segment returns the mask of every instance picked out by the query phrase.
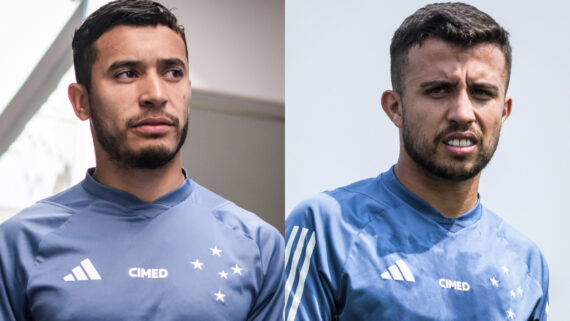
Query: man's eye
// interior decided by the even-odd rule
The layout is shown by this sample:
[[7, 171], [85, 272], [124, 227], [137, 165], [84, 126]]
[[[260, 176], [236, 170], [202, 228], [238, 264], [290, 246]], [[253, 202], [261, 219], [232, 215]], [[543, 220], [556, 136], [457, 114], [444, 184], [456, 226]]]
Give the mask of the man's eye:
[[471, 95], [478, 97], [489, 99], [490, 98], [494, 98], [495, 96], [495, 94], [487, 90], [481, 89], [474, 89], [472, 90], [471, 91]]
[[168, 70], [165, 74], [166, 77], [171, 78], [179, 78], [183, 76], [183, 74], [182, 70], [176, 69], [170, 69], [172, 70]]
[[429, 95], [436, 96], [440, 96], [446, 94], [448, 91], [448, 89], [444, 87], [435, 87], [427, 90], [426, 93]]
[[116, 74], [115, 78], [121, 79], [134, 78], [136, 76], [135, 72], [131, 70], [126, 70], [128, 71], [119, 72], [121, 73]]

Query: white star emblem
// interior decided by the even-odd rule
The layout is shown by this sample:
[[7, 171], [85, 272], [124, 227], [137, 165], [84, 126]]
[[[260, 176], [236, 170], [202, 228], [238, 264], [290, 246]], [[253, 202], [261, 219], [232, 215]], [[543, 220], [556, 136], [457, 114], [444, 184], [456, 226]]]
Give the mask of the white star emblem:
[[514, 311], [511, 309], [510, 309], [506, 311], [507, 315], [508, 318], [510, 319], [514, 319], [515, 315]]
[[212, 253], [212, 255], [218, 256], [222, 256], [220, 255], [222, 251], [222, 250], [217, 248], [217, 246], [212, 247], [214, 248], [210, 248], [210, 249]]
[[510, 291], [510, 295], [513, 299], [516, 295], [516, 294], [514, 290], [512, 290]]
[[227, 296], [220, 291], [222, 290], [220, 290], [217, 292], [213, 294], [216, 296], [216, 301], [220, 301], [225, 302], [224, 297]]
[[507, 275], [509, 274], [509, 270], [507, 266], [505, 265], [503, 265], [502, 269], [505, 275], [506, 273]]
[[199, 261], [199, 259], [194, 260], [196, 261], [190, 262], [194, 265], [194, 269], [198, 269], [202, 270], [203, 268], [204, 263]]
[[519, 286], [516, 290], [518, 295], [521, 296], [522, 296], [524, 292], [523, 291], [521, 287]]
[[228, 273], [223, 270], [220, 272], [217, 273], [219, 274], [221, 278], [227, 279], [228, 277]]
[[237, 263], [234, 267], [231, 267], [232, 271], [233, 269], [233, 274], [237, 274], [242, 275], [242, 272], [240, 272], [244, 269], [240, 267], [239, 267]]
[[491, 281], [493, 286], [498, 287], [499, 285], [499, 281], [494, 277], [493, 277], [489, 280]]

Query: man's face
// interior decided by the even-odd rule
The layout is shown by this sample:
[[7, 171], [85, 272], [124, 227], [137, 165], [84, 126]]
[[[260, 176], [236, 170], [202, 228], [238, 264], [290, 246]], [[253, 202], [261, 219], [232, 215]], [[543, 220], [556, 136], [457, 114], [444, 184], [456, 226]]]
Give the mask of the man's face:
[[98, 57], [92, 67], [92, 83], [89, 95], [90, 114], [92, 129], [95, 139], [96, 152], [107, 154], [110, 159], [128, 167], [141, 168], [158, 168], [170, 162], [182, 146], [187, 132], [189, 104], [191, 93], [185, 45], [180, 35], [166, 26], [118, 26], [104, 33], [95, 43]]
[[499, 47], [493, 44], [480, 44], [467, 49], [436, 39], [427, 39], [421, 47], [417, 45], [411, 48], [408, 54], [409, 62], [404, 75], [405, 91], [402, 98], [402, 137], [405, 150], [414, 161], [430, 173], [446, 179], [463, 180], [476, 176], [488, 163], [497, 147], [501, 126], [508, 116], [511, 108], [511, 99], [505, 99], [506, 81], [505, 58]]

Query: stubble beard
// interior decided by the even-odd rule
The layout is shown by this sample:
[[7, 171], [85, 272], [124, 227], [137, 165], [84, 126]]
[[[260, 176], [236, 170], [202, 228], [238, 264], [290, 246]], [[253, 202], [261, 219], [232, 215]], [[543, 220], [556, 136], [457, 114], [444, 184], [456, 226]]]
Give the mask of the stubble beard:
[[409, 125], [404, 108], [402, 108], [403, 114], [403, 141], [404, 149], [414, 162], [428, 172], [438, 177], [449, 180], [456, 181], [464, 181], [472, 178], [479, 174], [486, 166], [491, 159], [498, 145], [500, 133], [500, 123], [495, 129], [489, 144], [484, 144], [482, 140], [478, 140], [478, 145], [476, 158], [470, 167], [467, 162], [467, 156], [456, 156], [451, 160], [446, 163], [437, 158], [437, 152], [438, 148], [442, 143], [445, 136], [452, 132], [463, 131], [468, 130], [471, 125], [462, 125], [455, 123], [451, 123], [449, 127], [439, 133], [431, 143], [426, 137], [421, 137], [412, 131], [413, 126]]
[[[115, 136], [106, 128], [104, 123], [96, 110], [98, 108], [92, 108], [90, 117], [95, 138], [108, 155], [111, 160], [124, 167], [138, 169], [156, 169], [161, 168], [170, 163], [180, 150], [184, 143], [187, 135], [188, 127], [188, 116], [186, 119], [182, 129], [178, 131], [176, 136], [177, 144], [173, 150], [165, 146], [150, 146], [136, 151], [125, 145], [127, 137], [126, 131], [124, 134]], [[173, 122], [173, 126], [178, 130], [180, 121], [171, 115], [161, 115], [167, 117]], [[132, 119], [126, 123], [133, 123]]]

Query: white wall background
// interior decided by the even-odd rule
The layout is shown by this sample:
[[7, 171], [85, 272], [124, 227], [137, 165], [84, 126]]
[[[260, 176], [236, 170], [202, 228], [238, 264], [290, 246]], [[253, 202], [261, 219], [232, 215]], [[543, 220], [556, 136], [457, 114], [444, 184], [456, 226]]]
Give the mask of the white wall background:
[[[314, 0], [310, 1], [288, 0], [286, 6], [286, 207], [287, 214], [301, 200], [320, 191], [337, 187], [360, 179], [377, 175], [396, 162], [398, 151], [397, 129], [391, 124], [381, 109], [379, 99], [383, 90], [391, 88], [389, 73], [389, 46], [392, 34], [404, 19], [428, 1], [346, 1]], [[570, 42], [568, 37], [570, 4], [562, 1], [501, 1], [482, 0], [467, 2], [490, 14], [510, 32], [513, 51], [513, 67], [509, 93], [514, 99], [513, 113], [503, 128], [501, 140], [494, 158], [483, 174], [480, 190], [483, 203], [539, 244], [549, 263], [551, 274], [550, 284], [551, 310], [555, 320], [570, 315], [569, 295], [570, 279], [566, 274], [570, 269], [570, 237], [566, 198], [570, 190], [570, 147], [567, 123], [570, 118]]]
[[191, 178], [197, 182], [241, 206], [255, 213], [280, 230], [284, 232], [284, 124], [282, 120], [276, 120], [223, 113], [201, 109], [196, 105], [191, 105], [189, 131], [187, 140], [182, 150], [182, 157], [183, 165], [188, 171]]

